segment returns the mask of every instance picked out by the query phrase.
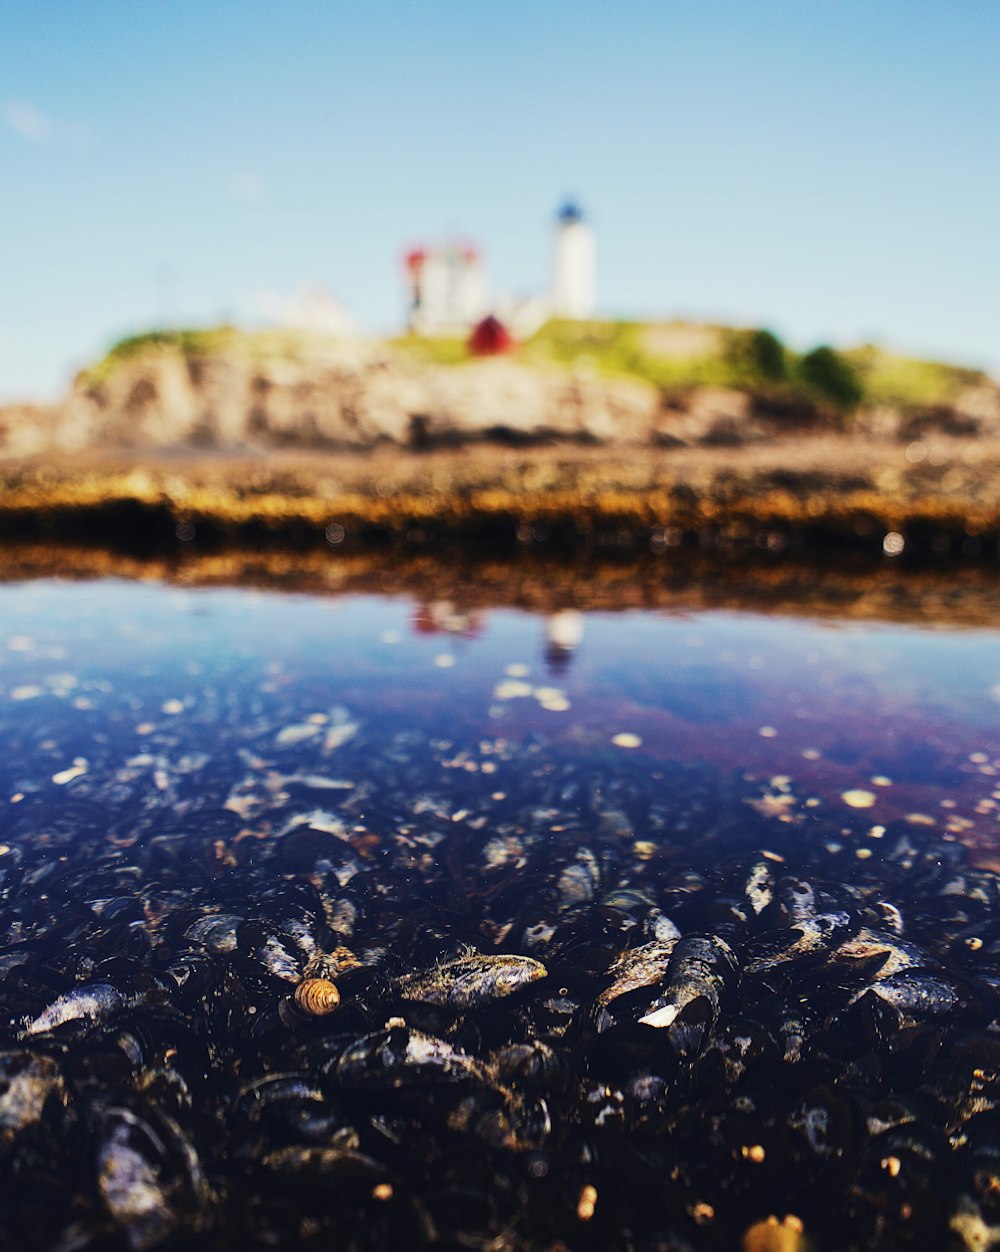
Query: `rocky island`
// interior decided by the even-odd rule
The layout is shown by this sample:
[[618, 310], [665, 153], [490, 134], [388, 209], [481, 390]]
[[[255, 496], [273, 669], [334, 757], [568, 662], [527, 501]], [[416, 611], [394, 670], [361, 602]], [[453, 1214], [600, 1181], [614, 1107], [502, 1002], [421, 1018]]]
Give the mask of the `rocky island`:
[[301, 332], [159, 331], [123, 340], [78, 376], [62, 404], [10, 407], [0, 410], [0, 531], [12, 538], [141, 543], [159, 550], [191, 543], [354, 550], [388, 543], [409, 548], [472, 540], [478, 548], [553, 545], [782, 551], [821, 544], [911, 557], [993, 556], [1000, 530], [1000, 386], [974, 370], [899, 357], [874, 347], [793, 353], [768, 332], [684, 323], [551, 322], [510, 354], [475, 358], [462, 340], [412, 337], [388, 341], [344, 341]]

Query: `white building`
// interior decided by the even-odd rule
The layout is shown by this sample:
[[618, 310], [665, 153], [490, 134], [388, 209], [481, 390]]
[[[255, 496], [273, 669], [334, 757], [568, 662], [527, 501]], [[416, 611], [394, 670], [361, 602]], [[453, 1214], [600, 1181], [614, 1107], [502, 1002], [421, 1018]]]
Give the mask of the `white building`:
[[408, 301], [408, 329], [419, 335], [465, 335], [485, 316], [493, 311], [516, 337], [526, 339], [551, 317], [580, 320], [593, 318], [595, 303], [595, 237], [577, 205], [568, 201], [557, 214], [551, 290], [545, 295], [516, 299], [502, 298], [491, 301], [480, 251], [470, 244], [452, 242], [435, 248], [415, 247], [404, 256]]
[[470, 245], [449, 244], [437, 249], [414, 248], [405, 258], [410, 297], [409, 328], [418, 334], [431, 335], [464, 334], [488, 312], [487, 288], [485, 270], [478, 250]]
[[552, 312], [555, 317], [581, 320], [593, 317], [595, 302], [595, 244], [593, 232], [583, 219], [581, 212], [575, 204], [568, 202], [558, 213], [555, 239], [552, 296]]
[[353, 319], [343, 305], [323, 285], [302, 285], [290, 295], [270, 290], [259, 292], [251, 300], [250, 317], [263, 319], [266, 325], [310, 331], [338, 338], [350, 338], [356, 333]]

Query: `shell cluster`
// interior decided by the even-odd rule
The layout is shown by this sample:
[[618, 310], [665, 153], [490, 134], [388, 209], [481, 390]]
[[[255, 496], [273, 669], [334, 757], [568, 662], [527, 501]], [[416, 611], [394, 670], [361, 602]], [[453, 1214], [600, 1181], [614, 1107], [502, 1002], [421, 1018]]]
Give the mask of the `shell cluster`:
[[873, 832], [862, 811], [792, 823], [758, 805], [755, 784], [641, 757], [566, 759], [544, 743], [508, 744], [504, 787], [448, 765], [455, 753], [398, 730], [380, 752], [337, 721], [337, 782], [322, 774], [325, 729], [285, 744], [238, 709], [202, 732], [221, 761], [291, 753], [279, 792], [267, 790], [273, 774], [174, 773], [157, 789], [92, 753], [88, 774], [9, 807], [0, 867], [0, 1182], [5, 1201], [5, 1248], [481, 1247], [541, 1248], [662, 1249], [972, 1249], [1000, 1239], [1000, 881], [930, 827], [899, 821]]

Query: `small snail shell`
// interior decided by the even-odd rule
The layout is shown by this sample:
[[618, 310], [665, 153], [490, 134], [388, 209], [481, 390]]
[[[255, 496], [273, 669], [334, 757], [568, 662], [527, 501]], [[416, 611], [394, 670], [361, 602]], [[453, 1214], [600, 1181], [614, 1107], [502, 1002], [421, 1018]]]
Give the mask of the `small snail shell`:
[[337, 987], [327, 979], [317, 978], [307, 978], [296, 986], [294, 1000], [296, 1007], [301, 1011], [311, 1016], [325, 1016], [336, 1010], [341, 998]]

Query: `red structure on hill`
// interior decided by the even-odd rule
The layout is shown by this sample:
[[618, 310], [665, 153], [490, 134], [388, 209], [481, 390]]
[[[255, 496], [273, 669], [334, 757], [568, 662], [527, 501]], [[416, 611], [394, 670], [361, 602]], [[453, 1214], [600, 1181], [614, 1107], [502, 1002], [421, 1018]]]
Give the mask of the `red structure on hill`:
[[472, 330], [468, 340], [468, 349], [473, 356], [499, 355], [511, 351], [515, 345], [513, 338], [505, 326], [494, 316], [490, 315], [478, 322]]

